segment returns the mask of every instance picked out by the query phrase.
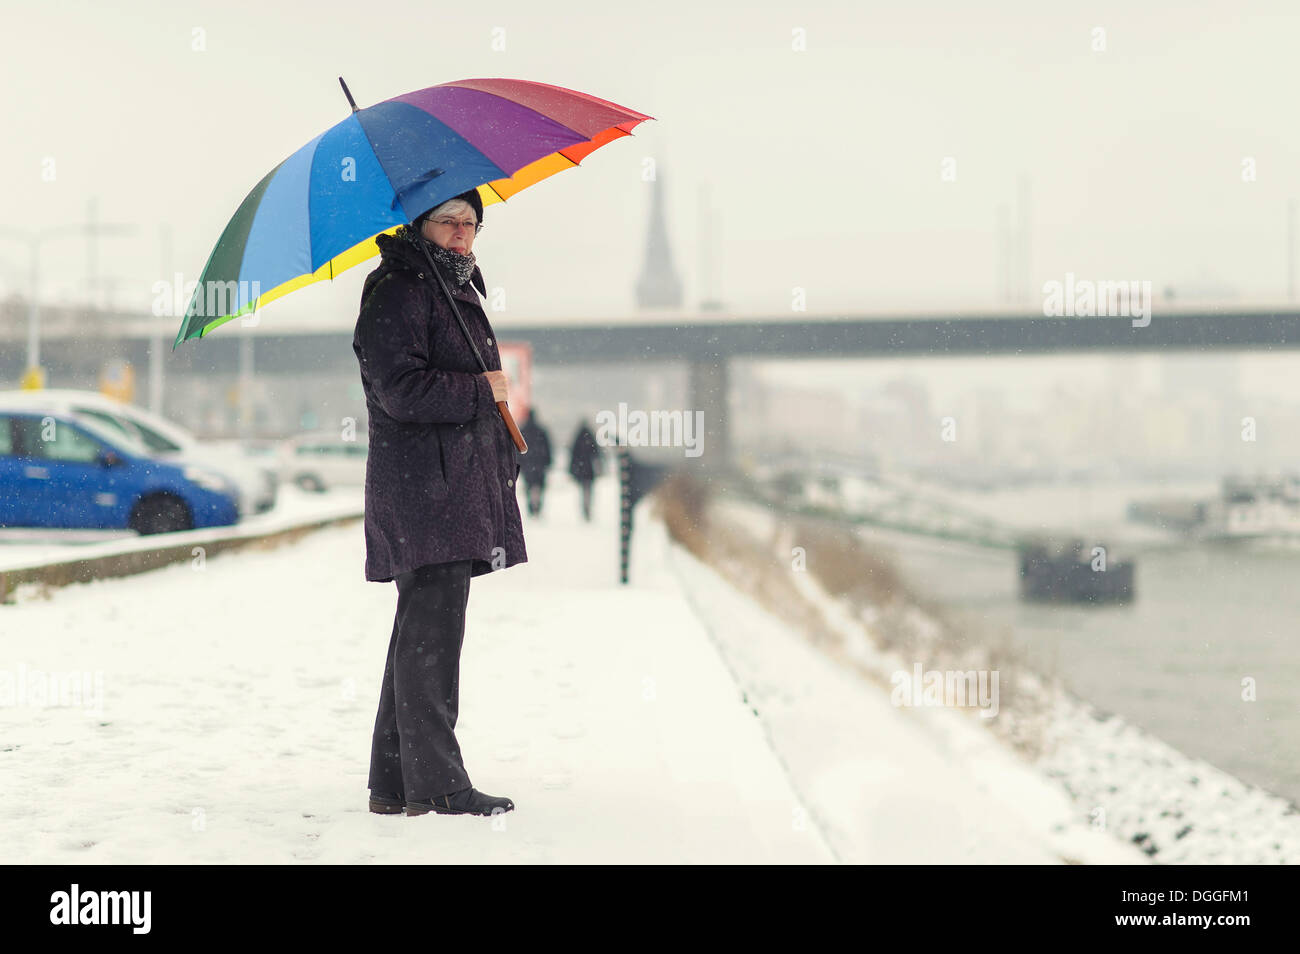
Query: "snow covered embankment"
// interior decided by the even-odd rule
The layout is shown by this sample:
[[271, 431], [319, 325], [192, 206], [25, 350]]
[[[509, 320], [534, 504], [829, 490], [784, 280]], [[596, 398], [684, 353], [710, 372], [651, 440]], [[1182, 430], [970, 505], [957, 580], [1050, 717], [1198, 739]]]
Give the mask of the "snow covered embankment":
[[[900, 860], [922, 860], [907, 851], [926, 831], [927, 803], [934, 803], [934, 824], [952, 833], [947, 860], [1014, 860], [1000, 839], [1019, 829], [1025, 840], [1060, 858], [1095, 863], [1150, 860], [1161, 863], [1289, 863], [1300, 857], [1300, 817], [1294, 805], [1181, 753], [1115, 716], [1107, 716], [1017, 666], [1015, 692], [1003, 693], [1002, 712], [988, 721], [954, 708], [895, 707], [889, 703], [891, 675], [912, 670], [916, 660], [879, 649], [873, 612], [857, 613], [824, 591], [812, 573], [784, 572], [817, 621], [792, 648], [778, 637], [799, 632], [764, 611], [680, 547], [683, 583], [696, 588], [710, 581], [695, 603], [743, 684], [752, 685], [774, 738], [788, 760], [809, 763], [791, 772], [802, 782], [819, 773], [847, 782], [836, 798], [836, 781], [826, 781], [823, 795], [800, 789], [823, 812], [843, 857], [853, 857], [853, 830]], [[739, 528], [790, 560], [788, 531], [768, 509], [732, 499], [710, 508], [710, 520]], [[856, 801], [886, 797], [884, 820], [874, 825], [849, 807]], [[818, 732], [808, 707], [841, 712], [838, 732]], [[913, 827], [922, 831], [889, 844], [909, 822], [907, 790], [914, 790]], [[943, 668], [941, 640], [934, 638], [923, 668]], [[939, 625], [913, 606], [907, 612], [922, 629]], [[813, 648], [806, 636], [813, 627], [834, 635]], [[1003, 824], [979, 811], [962, 811], [964, 804], [987, 807]], [[791, 690], [795, 671], [808, 687], [801, 693]], [[991, 842], [979, 829], [990, 825], [1001, 833]], [[948, 665], [969, 670], [969, 659], [949, 660]], [[881, 778], [899, 783], [889, 796]], [[947, 803], [964, 790], [970, 802]], [[845, 683], [874, 700], [859, 700]], [[933, 845], [936, 860], [944, 860], [942, 846]], [[718, 595], [730, 590], [736, 599], [725, 601]], [[892, 806], [900, 824], [889, 825]], [[1036, 745], [1021, 744], [1032, 734]]]

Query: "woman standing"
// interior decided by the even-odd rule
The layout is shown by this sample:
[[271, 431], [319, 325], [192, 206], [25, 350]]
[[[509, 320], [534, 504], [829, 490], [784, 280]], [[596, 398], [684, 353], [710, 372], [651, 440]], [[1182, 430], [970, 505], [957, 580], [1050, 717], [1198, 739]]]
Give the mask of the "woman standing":
[[[528, 561], [515, 489], [520, 458], [496, 405], [509, 393], [493, 330], [476, 294], [487, 294], [472, 248], [484, 212], [477, 190], [471, 190], [430, 209], [392, 235], [377, 236], [382, 262], [365, 280], [353, 346], [359, 363], [368, 416], [369, 442], [365, 491], [366, 580], [397, 583], [398, 599], [373, 736], [369, 777], [370, 811], [389, 814], [493, 814], [514, 809], [511, 799], [486, 795], [471, 786], [454, 732], [458, 710], [459, 667], [470, 578]], [[489, 371], [483, 374], [429, 265], [426, 250], [444, 277]]]

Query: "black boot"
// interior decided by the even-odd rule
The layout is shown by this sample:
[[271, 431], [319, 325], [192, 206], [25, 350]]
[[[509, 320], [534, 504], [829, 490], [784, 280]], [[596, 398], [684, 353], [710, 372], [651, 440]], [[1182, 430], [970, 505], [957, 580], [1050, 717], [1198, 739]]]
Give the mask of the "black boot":
[[399, 794], [392, 793], [372, 792], [369, 801], [369, 810], [374, 813], [387, 814], [401, 814], [406, 804], [404, 798]]
[[436, 796], [430, 799], [419, 800], [413, 799], [406, 803], [406, 812], [408, 816], [421, 815], [431, 811], [440, 814], [469, 814], [489, 816], [513, 810], [515, 805], [509, 798], [489, 796], [471, 787], [458, 792]]

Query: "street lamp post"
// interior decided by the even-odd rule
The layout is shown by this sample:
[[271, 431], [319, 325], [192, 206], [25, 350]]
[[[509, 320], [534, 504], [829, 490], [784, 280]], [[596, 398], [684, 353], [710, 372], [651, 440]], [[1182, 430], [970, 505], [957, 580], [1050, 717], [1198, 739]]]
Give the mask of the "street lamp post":
[[79, 226], [64, 226], [41, 230], [22, 230], [10, 228], [0, 228], [0, 235], [27, 243], [29, 254], [29, 299], [27, 341], [27, 375], [39, 374], [40, 362], [40, 310], [39, 291], [41, 246], [45, 241], [79, 231]]
[[[89, 221], [82, 225], [68, 225], [36, 230], [28, 229], [0, 228], [0, 236], [8, 237], [27, 244], [30, 258], [27, 348], [27, 367], [24, 380], [36, 379], [38, 386], [43, 386], [43, 374], [40, 367], [40, 254], [43, 243], [52, 239], [75, 234], [87, 235], [92, 244], [98, 236], [128, 234], [135, 230], [133, 226], [98, 223], [93, 199], [89, 211]], [[92, 251], [88, 260], [88, 284], [94, 284], [95, 257]], [[87, 293], [93, 296], [96, 291], [90, 287]], [[88, 308], [95, 302], [92, 296]]]

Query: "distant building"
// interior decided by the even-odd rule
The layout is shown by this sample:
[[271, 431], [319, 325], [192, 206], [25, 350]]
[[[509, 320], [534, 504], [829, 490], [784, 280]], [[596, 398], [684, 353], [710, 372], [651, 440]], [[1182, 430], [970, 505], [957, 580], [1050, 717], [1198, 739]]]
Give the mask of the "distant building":
[[636, 285], [636, 301], [638, 308], [681, 308], [683, 301], [682, 285], [674, 267], [667, 232], [663, 205], [662, 174], [658, 173], [653, 181], [651, 210], [644, 263]]

